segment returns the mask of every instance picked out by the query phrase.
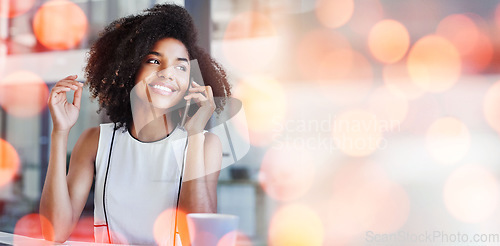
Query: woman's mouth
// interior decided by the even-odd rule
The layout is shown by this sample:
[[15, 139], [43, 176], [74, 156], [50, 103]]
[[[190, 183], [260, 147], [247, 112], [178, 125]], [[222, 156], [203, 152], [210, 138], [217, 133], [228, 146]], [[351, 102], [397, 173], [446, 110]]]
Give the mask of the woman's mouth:
[[172, 85], [164, 84], [163, 85], [158, 83], [151, 83], [153, 84], [148, 84], [148, 85], [153, 92], [161, 95], [170, 95], [177, 91], [176, 90]]

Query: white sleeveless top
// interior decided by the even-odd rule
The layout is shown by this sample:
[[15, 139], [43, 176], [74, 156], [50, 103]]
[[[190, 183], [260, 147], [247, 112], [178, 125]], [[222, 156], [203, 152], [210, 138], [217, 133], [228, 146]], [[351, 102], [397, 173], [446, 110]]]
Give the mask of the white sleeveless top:
[[[147, 143], [137, 140], [127, 131], [123, 132], [123, 128], [116, 129], [110, 157], [110, 146], [112, 141], [114, 123], [100, 124], [100, 133], [99, 142], [95, 165], [94, 225], [94, 235], [96, 243], [110, 243], [108, 239], [108, 228], [111, 243], [138, 245], [173, 245], [175, 221], [175, 210], [177, 203], [180, 175], [185, 158], [187, 143], [187, 132], [178, 126], [165, 138], [155, 142]], [[176, 246], [181, 246], [180, 237], [176, 234]], [[155, 222], [159, 222], [156, 229], [161, 235], [155, 234]], [[161, 213], [161, 219], [157, 221]], [[110, 160], [108, 168], [108, 158]]]

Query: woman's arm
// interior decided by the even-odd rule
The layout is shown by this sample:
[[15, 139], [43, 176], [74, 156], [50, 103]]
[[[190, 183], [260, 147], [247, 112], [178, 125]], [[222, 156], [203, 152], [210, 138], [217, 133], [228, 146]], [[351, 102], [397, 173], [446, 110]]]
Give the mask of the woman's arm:
[[[98, 129], [93, 129], [85, 131], [80, 137], [74, 149], [70, 162], [70, 169], [67, 177], [66, 174], [66, 163], [67, 141], [70, 130], [76, 122], [79, 114], [83, 84], [76, 81], [77, 76], [73, 75], [58, 81], [51, 91], [48, 102], [53, 124], [53, 129], [51, 137], [51, 143], [49, 163], [40, 202], [40, 214], [48, 219], [49, 225], [42, 219], [42, 231], [45, 239], [59, 242], [63, 242], [68, 238], [78, 219], [88, 196], [93, 177], [93, 159], [95, 159], [98, 137], [99, 136]], [[71, 90], [75, 91], [74, 95], [74, 99], [72, 103], [68, 102], [66, 93]]]
[[66, 156], [67, 134], [56, 133], [52, 133], [51, 153], [45, 181], [40, 202], [40, 214], [47, 218], [51, 225], [41, 225], [45, 239], [58, 242], [63, 242], [67, 240], [77, 223], [88, 197], [89, 192], [92, 185], [94, 169], [93, 163], [97, 152], [97, 148], [99, 133], [99, 128], [93, 128], [85, 131], [80, 137], [75, 146], [70, 159], [70, 164], [67, 176], [66, 173]]
[[[196, 213], [217, 213], [217, 183], [220, 171], [222, 160], [222, 145], [217, 135], [208, 132], [204, 134], [202, 133], [192, 135], [188, 137], [188, 143], [185, 170], [183, 179], [188, 181], [183, 182], [179, 202], [179, 209], [183, 214]], [[189, 238], [187, 232], [187, 224], [185, 216], [178, 216], [179, 231], [183, 245], [189, 245]]]

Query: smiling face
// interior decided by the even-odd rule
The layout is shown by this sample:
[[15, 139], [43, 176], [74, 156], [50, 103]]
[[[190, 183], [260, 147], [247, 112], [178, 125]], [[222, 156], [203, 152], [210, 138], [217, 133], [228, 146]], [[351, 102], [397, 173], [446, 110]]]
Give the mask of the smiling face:
[[137, 95], [141, 100], [149, 102], [156, 108], [166, 109], [176, 105], [182, 100], [187, 90], [189, 81], [190, 68], [188, 52], [183, 43], [176, 39], [172, 38], [165, 38], [156, 42], [154, 46], [151, 50], [145, 57], [142, 62], [139, 70], [136, 76], [134, 89]]

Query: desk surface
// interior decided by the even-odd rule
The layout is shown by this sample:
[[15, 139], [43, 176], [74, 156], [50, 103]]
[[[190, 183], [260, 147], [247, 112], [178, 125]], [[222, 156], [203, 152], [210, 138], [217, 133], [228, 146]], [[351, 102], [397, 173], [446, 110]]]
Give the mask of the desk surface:
[[0, 232], [0, 244], [3, 245], [14, 245], [14, 240], [16, 244], [16, 246], [32, 246], [30, 245], [37, 246], [60, 245], [69, 245], [82, 246], [87, 245], [98, 246], [102, 245], [103, 246], [108, 246], [113, 244], [92, 243], [90, 242], [86, 242], [66, 241], [67, 242], [61, 244], [48, 241], [41, 239], [32, 238], [24, 236], [16, 235], [9, 233], [4, 232]]

